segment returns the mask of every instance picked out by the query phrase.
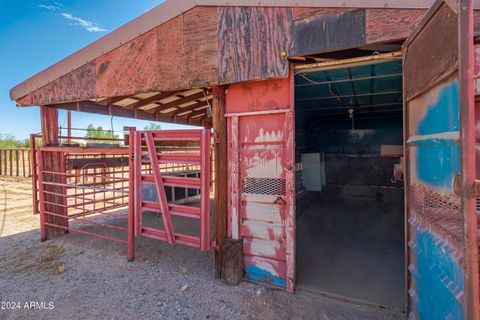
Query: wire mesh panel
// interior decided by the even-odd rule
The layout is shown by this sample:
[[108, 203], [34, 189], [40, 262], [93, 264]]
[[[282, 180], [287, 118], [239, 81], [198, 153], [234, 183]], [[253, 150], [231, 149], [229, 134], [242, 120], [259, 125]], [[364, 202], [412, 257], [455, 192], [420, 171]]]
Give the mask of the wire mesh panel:
[[[211, 174], [210, 169], [211, 143], [210, 130], [187, 130], [183, 131], [136, 131], [135, 141], [136, 217], [136, 235], [166, 241], [172, 244], [181, 244], [204, 250], [209, 250], [211, 245], [210, 236], [210, 184]], [[181, 232], [177, 223], [179, 218], [184, 218], [197, 220], [198, 233], [194, 235]], [[151, 213], [155, 213], [157, 215], [152, 219]]]

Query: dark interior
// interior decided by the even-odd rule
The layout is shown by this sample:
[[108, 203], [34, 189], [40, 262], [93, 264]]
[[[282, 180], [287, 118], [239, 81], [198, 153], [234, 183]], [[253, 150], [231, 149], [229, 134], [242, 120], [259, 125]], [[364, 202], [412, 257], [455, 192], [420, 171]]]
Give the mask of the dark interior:
[[330, 294], [401, 310], [404, 306], [404, 194], [402, 177], [394, 174], [394, 167], [398, 170], [401, 160], [403, 137], [402, 106], [402, 60], [377, 61], [312, 69], [300, 69], [296, 71], [295, 80], [296, 128], [296, 183], [297, 195], [296, 230], [297, 288]]

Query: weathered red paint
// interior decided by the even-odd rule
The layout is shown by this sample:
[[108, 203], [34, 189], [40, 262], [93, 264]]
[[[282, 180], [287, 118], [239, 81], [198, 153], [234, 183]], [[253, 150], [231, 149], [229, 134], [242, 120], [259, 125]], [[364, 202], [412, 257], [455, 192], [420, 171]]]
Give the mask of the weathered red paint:
[[[48, 239], [50, 229], [63, 232], [76, 232], [120, 243], [127, 244], [127, 254], [129, 262], [134, 259], [133, 214], [133, 175], [129, 175], [129, 171], [132, 166], [133, 144], [130, 144], [129, 148], [91, 148], [48, 146], [39, 147], [36, 152], [38, 164], [38, 185], [40, 220], [40, 232], [42, 242]], [[127, 226], [125, 227], [102, 220], [90, 219], [91, 215], [127, 220]], [[77, 221], [85, 224], [103, 227], [97, 231], [90, 231], [69, 224], [69, 221]], [[108, 236], [101, 233], [102, 228], [123, 231], [127, 238], [119, 236]], [[61, 160], [58, 171], [45, 163], [53, 158], [57, 158]], [[127, 215], [117, 211], [128, 207]]]
[[[168, 242], [172, 244], [179, 244], [193, 247], [205, 251], [209, 250], [212, 244], [210, 238], [210, 153], [211, 133], [209, 129], [203, 130], [151, 131], [136, 131], [135, 136], [135, 198], [135, 231], [137, 238], [141, 236]], [[170, 203], [166, 194], [165, 187], [174, 187], [186, 189], [200, 190], [200, 208]], [[175, 231], [175, 227], [172, 220], [172, 216], [180, 216], [198, 220], [200, 227], [200, 234], [196, 236], [185, 235]], [[144, 223], [142, 215], [144, 211], [153, 211], [161, 214], [164, 227], [163, 229], [149, 227]], [[168, 151], [163, 151], [156, 146], [156, 142], [190, 142], [196, 146], [186, 148], [175, 148]], [[175, 167], [181, 172], [187, 170], [190, 165], [198, 169], [199, 177], [193, 178], [189, 177], [175, 176]], [[156, 196], [156, 201], [146, 199], [143, 194], [142, 185], [154, 185]], [[143, 152], [142, 145], [146, 145], [146, 153]], [[162, 166], [174, 164], [178, 167]]]
[[294, 199], [292, 171], [293, 167], [293, 111], [291, 78], [236, 84], [230, 86], [227, 96], [228, 138], [230, 146], [229, 153], [229, 232], [234, 239], [242, 239], [244, 248], [244, 262], [248, 279], [263, 279], [278, 285], [286, 286], [289, 291], [293, 291], [294, 285], [294, 209]]
[[[94, 58], [69, 63], [72, 57], [47, 70], [49, 80], [45, 83], [44, 74], [33, 77], [12, 90], [12, 96], [21, 106], [43, 105], [73, 101], [120, 96], [156, 91], [169, 91], [251, 80], [261, 80], [288, 76], [288, 61], [283, 52], [288, 56], [313, 54], [319, 51], [329, 51], [341, 48], [316, 47], [314, 42], [311, 52], [298, 51], [295, 44], [298, 36], [294, 31], [296, 23], [301, 19], [305, 25], [328, 15], [351, 13], [351, 8], [314, 8], [242, 6], [244, 7], [228, 6], [195, 7], [134, 36], [120, 45], [100, 53]], [[373, 9], [355, 9], [363, 18], [358, 20], [359, 34], [366, 35], [359, 40], [358, 46], [395, 41], [404, 39], [417, 24], [423, 10], [411, 10], [384, 8]], [[66, 70], [57, 70], [58, 78], [51, 80], [53, 69], [61, 69], [60, 65], [76, 65]]]
[[407, 38], [415, 29], [425, 15], [426, 11], [424, 10], [416, 10], [394, 9], [389, 10], [379, 9], [366, 9], [366, 43], [378, 43], [396, 40], [401, 40]]

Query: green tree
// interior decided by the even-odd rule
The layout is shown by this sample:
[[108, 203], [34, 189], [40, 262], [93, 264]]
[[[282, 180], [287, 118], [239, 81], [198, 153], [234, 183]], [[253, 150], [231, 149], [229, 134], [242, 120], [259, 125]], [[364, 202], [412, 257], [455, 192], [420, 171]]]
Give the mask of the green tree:
[[0, 134], [0, 148], [28, 148], [29, 146], [29, 140], [27, 139], [23, 141], [19, 140], [17, 140], [15, 136], [8, 134]]
[[[92, 124], [90, 124], [87, 128], [86, 138], [105, 139], [118, 139], [119, 136], [111, 131], [105, 130], [100, 126], [96, 127]], [[112, 143], [112, 141], [106, 140], [98, 140], [95, 142], [104, 143]]]
[[157, 123], [150, 123], [150, 124], [145, 126], [144, 129], [145, 130], [149, 130], [153, 131], [157, 130], [161, 130], [161, 125]]

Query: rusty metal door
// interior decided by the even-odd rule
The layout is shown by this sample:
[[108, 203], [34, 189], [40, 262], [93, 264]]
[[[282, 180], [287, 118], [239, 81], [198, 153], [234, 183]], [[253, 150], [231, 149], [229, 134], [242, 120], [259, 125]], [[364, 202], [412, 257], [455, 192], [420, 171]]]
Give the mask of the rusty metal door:
[[439, 1], [435, 3], [416, 32], [404, 43], [404, 71], [406, 174], [406, 239], [408, 302], [409, 319], [476, 319], [478, 311], [478, 268], [476, 240], [476, 224], [475, 201], [471, 194], [475, 172], [474, 144], [473, 83], [472, 61], [473, 49], [473, 9], [469, 1]]
[[294, 172], [294, 121], [291, 85], [291, 79], [278, 79], [258, 82], [237, 84], [230, 86], [226, 100], [229, 152], [228, 156], [229, 174], [229, 234], [233, 239], [242, 239], [244, 254], [244, 269], [248, 279], [268, 282], [286, 288], [292, 292], [294, 288]]
[[[149, 131], [135, 131], [135, 223], [136, 235], [166, 241], [171, 244], [177, 244], [189, 246], [205, 251], [210, 249], [212, 244], [210, 237], [210, 191], [211, 133], [209, 129], [203, 130]], [[196, 220], [196, 228], [192, 228], [191, 222], [179, 221], [183, 218]], [[157, 217], [151, 213], [158, 213]]]

